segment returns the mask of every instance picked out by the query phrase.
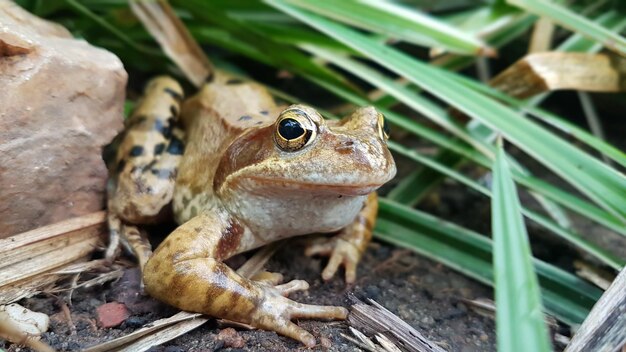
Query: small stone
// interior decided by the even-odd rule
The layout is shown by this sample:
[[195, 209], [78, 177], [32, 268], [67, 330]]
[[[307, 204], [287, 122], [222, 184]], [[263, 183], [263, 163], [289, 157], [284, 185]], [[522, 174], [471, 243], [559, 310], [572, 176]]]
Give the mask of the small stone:
[[332, 343], [331, 340], [325, 337], [320, 337], [320, 346], [324, 349], [329, 349], [332, 347]]
[[242, 348], [245, 344], [242, 336], [233, 328], [225, 328], [220, 331], [216, 339], [224, 342], [224, 348]]
[[131, 315], [125, 305], [117, 302], [111, 302], [102, 305], [97, 308], [97, 316], [98, 324], [103, 328], [109, 328], [114, 327], [119, 325], [127, 319]]
[[481, 341], [486, 342], [487, 342], [489, 338], [487, 334], [481, 334], [479, 338], [480, 338]]
[[420, 326], [421, 325], [428, 327], [431, 326], [435, 324], [435, 320], [430, 316], [425, 316], [427, 317], [422, 318], [420, 322], [421, 322]]
[[46, 314], [32, 311], [18, 304], [14, 303], [6, 306], [0, 306], [0, 321], [5, 320], [10, 321], [13, 326], [17, 327], [19, 331], [31, 335], [38, 336], [47, 331], [48, 329], [50, 319]]

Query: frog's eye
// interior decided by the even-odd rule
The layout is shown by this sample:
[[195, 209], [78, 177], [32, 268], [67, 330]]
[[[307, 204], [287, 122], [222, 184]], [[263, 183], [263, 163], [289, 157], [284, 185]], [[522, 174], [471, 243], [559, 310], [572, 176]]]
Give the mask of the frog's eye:
[[288, 151], [296, 151], [302, 149], [316, 138], [317, 128], [315, 124], [305, 112], [299, 109], [290, 109], [283, 112], [279, 118], [276, 124], [275, 140], [277, 145], [283, 150]]
[[389, 139], [390, 133], [390, 127], [387, 121], [382, 113], [378, 113], [378, 130], [380, 138], [385, 141]]

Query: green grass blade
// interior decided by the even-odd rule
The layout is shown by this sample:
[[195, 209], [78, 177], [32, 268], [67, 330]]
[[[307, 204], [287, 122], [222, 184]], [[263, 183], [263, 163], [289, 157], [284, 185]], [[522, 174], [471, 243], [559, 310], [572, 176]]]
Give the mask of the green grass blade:
[[579, 33], [600, 43], [609, 49], [616, 52], [622, 56], [626, 56], [626, 39], [618, 34], [576, 13], [561, 5], [551, 1], [539, 0], [508, 0], [509, 3], [520, 7], [530, 12], [550, 19], [556, 23], [575, 32]]
[[548, 341], [548, 332], [543, 317], [538, 283], [532, 264], [532, 256], [526, 230], [521, 213], [521, 207], [506, 159], [506, 156], [501, 146], [498, 150], [493, 172], [492, 219], [492, 225], [494, 252], [495, 293], [496, 299], [496, 319], [498, 350], [514, 352], [531, 351], [550, 351], [550, 345]]
[[[504, 102], [522, 112], [527, 113], [545, 122], [567, 134], [585, 143], [589, 146], [623, 166], [626, 166], [626, 154], [615, 147], [600, 139], [592, 134], [556, 115], [534, 106], [533, 102], [519, 100], [481, 83], [463, 76], [455, 75], [449, 77], [460, 83], [476, 91]], [[626, 26], [626, 21], [623, 22]]]
[[311, 11], [357, 27], [385, 35], [392, 38], [427, 47], [441, 47], [452, 52], [468, 55], [478, 55], [484, 52], [490, 52], [493, 50], [487, 47], [482, 40], [467, 34], [441, 21], [416, 11], [412, 11], [407, 8], [388, 2], [361, 0], [329, 1], [299, 0], [287, 0], [288, 2]]
[[[381, 197], [375, 236], [380, 239], [412, 250], [486, 284], [493, 285], [492, 243], [489, 238], [421, 211], [411, 208]], [[601, 290], [577, 277], [547, 263], [534, 259], [533, 264], [538, 275], [542, 293], [545, 310], [567, 324], [580, 324], [584, 319], [593, 305], [601, 295]]]
[[454, 74], [426, 65], [395, 49], [374, 41], [344, 26], [330, 21], [301, 9], [296, 8], [280, 0], [265, 0], [270, 4], [327, 34], [367, 56], [372, 60], [392, 71], [405, 77], [413, 83], [421, 86], [439, 98], [454, 106], [471, 117], [500, 132], [510, 141], [557, 174], [622, 221], [626, 221], [626, 178], [619, 173], [543, 128], [532, 121], [524, 118], [507, 107], [472, 90], [457, 84], [449, 77]]
[[[445, 179], [443, 174], [431, 168], [422, 168], [413, 172], [400, 181], [387, 195], [387, 198], [406, 205], [415, 206]], [[440, 164], [445, 165], [450, 168], [454, 169], [461, 165], [465, 159], [459, 155], [448, 150], [442, 150], [435, 156], [434, 161]]]
[[230, 35], [262, 52], [271, 61], [271, 65], [293, 71], [304, 76], [312, 76], [356, 92], [357, 88], [341, 75], [292, 47], [278, 43], [245, 22], [230, 16], [226, 8], [221, 7], [209, 1], [195, 0], [189, 0], [181, 1], [172, 1], [178, 8], [187, 10], [196, 19], [206, 24], [210, 23], [227, 31]]
[[[523, 214], [533, 221], [583, 250], [591, 254], [607, 265], [619, 271], [624, 266], [625, 261], [615, 256], [596, 245], [584, 239], [578, 234], [571, 230], [566, 229], [530, 210], [522, 208]], [[435, 160], [424, 156], [393, 141], [389, 141], [389, 147], [392, 151], [439, 172], [487, 196], [492, 196], [491, 191], [466, 176], [444, 164], [439, 163]]]
[[72, 10], [76, 11], [77, 13], [86, 17], [93, 21], [129, 46], [141, 53], [159, 57], [164, 55], [161, 51], [143, 45], [135, 41], [120, 30], [117, 27], [110, 23], [101, 16], [97, 15], [88, 8], [76, 0], [64, 0]]

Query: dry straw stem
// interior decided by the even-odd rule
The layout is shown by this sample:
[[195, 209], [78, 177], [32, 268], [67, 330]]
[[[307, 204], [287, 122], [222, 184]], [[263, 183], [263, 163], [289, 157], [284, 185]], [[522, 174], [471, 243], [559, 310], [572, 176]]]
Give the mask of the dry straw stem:
[[63, 274], [56, 272], [76, 262], [86, 260], [94, 250], [102, 245], [105, 232], [104, 224], [105, 212], [101, 211], [39, 228], [0, 240], [0, 304], [7, 304], [25, 297], [29, 297], [41, 291], [45, 287], [57, 281]]
[[384, 335], [391, 342], [405, 351], [416, 352], [444, 352], [444, 350], [436, 344], [426, 338], [420, 333], [397, 316], [373, 300], [368, 300], [371, 305], [366, 304], [353, 297], [358, 302], [351, 306], [351, 311], [348, 317], [348, 321], [350, 325], [370, 336], [377, 335]]
[[619, 274], [608, 289], [596, 303], [591, 311], [567, 347], [565, 352], [602, 351], [612, 352], [618, 350], [626, 344], [626, 267]]
[[595, 92], [618, 92], [626, 90], [626, 59], [610, 53], [604, 54], [570, 53], [562, 52], [541, 52], [527, 55], [494, 78], [490, 83], [491, 86], [514, 97], [525, 98], [547, 91], [568, 89]]

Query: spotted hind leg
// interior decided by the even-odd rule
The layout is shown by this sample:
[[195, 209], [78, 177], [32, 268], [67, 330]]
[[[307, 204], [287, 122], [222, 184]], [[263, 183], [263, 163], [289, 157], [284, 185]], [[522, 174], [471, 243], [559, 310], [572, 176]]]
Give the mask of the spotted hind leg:
[[183, 95], [182, 89], [176, 81], [168, 77], [158, 77], [147, 85], [143, 97], [126, 123], [125, 129], [117, 139], [117, 149], [114, 160], [111, 164], [108, 191], [108, 221], [110, 232], [110, 242], [105, 255], [108, 260], [113, 260], [118, 252], [120, 242], [136, 255], [142, 269], [151, 254], [151, 247], [145, 233], [136, 225], [158, 223], [170, 216], [171, 211], [170, 207], [178, 165], [184, 150], [184, 132], [177, 124]]

